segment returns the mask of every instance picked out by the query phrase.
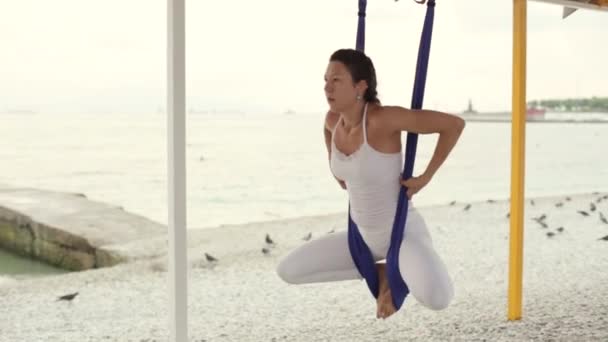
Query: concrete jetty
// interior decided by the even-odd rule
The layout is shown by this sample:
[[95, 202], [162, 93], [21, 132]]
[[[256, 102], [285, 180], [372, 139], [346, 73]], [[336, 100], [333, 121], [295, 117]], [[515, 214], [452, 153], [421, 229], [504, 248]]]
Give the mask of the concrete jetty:
[[[67, 193], [28, 188], [15, 188], [0, 186], [0, 247], [18, 254], [36, 259], [64, 269], [76, 271], [111, 266], [123, 262], [152, 257], [166, 254], [166, 226], [135, 214], [126, 212], [120, 207], [88, 199], [84, 194]], [[152, 248], [151, 243], [159, 246]]]

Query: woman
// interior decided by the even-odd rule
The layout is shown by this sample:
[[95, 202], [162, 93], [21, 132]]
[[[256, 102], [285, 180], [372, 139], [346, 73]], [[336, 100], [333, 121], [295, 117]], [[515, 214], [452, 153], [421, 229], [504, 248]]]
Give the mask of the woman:
[[[330, 107], [325, 119], [325, 138], [331, 170], [341, 187], [348, 191], [351, 217], [358, 227], [376, 262], [384, 260], [387, 253], [401, 185], [406, 186], [408, 199], [421, 190], [431, 179], [445, 160], [456, 143], [465, 125], [463, 120], [455, 116], [435, 111], [423, 110], [410, 110], [396, 106], [383, 106], [377, 98], [375, 69], [371, 60], [362, 52], [350, 49], [341, 49], [332, 54], [325, 75], [325, 94]], [[440, 310], [447, 307], [453, 296], [453, 287], [445, 265], [434, 249], [430, 235], [423, 219], [410, 202], [407, 222], [399, 256], [399, 270], [411, 293], [421, 304], [431, 309]], [[278, 274], [285, 281], [293, 284], [362, 279], [350, 255], [346, 230], [308, 242], [294, 250], [282, 260], [277, 269]], [[439, 137], [434, 153], [426, 169], [421, 175], [405, 180], [401, 179], [403, 157], [401, 136], [403, 131], [423, 134], [438, 133]], [[377, 299], [377, 318], [387, 318], [395, 312], [383, 263], [377, 263], [380, 289]]]

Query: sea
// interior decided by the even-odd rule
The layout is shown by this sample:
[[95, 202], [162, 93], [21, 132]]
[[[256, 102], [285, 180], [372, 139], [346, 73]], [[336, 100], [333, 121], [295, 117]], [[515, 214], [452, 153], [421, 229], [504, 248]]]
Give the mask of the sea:
[[[338, 185], [330, 172], [324, 139], [322, 114], [194, 114], [187, 117], [186, 149], [187, 187], [187, 227], [193, 229], [234, 224], [344, 212], [348, 204], [346, 193]], [[163, 114], [25, 114], [13, 115], [0, 115], [0, 186], [27, 187], [85, 194], [89, 199], [110, 203], [162, 223], [167, 223], [167, 117]], [[526, 196], [540, 196], [600, 191], [608, 191], [608, 124], [562, 123], [531, 123], [526, 126], [525, 184]], [[458, 143], [429, 185], [413, 198], [416, 206], [443, 204], [455, 200], [461, 202], [508, 198], [510, 193], [511, 139], [511, 123], [468, 123]], [[419, 135], [415, 174], [422, 173], [434, 152], [437, 135]]]
[[[188, 114], [186, 139], [187, 187], [187, 224], [190, 229], [346, 212], [349, 200], [330, 172], [323, 132], [323, 113], [291, 113], [206, 113]], [[167, 116], [163, 113], [128, 114], [67, 114], [0, 114], [0, 186], [35, 188], [85, 194], [90, 199], [121, 206], [126, 210], [162, 223], [167, 223]], [[532, 197], [608, 191], [608, 123], [553, 123], [531, 122], [526, 125], [525, 184], [526, 196]], [[506, 199], [510, 197], [511, 125], [505, 122], [468, 122], [460, 140], [433, 179], [413, 200], [415, 206], [441, 205], [452, 201], [463, 202]], [[438, 135], [419, 135], [415, 174], [422, 173], [433, 153]], [[560, 118], [568, 118], [568, 113], [559, 113]]]

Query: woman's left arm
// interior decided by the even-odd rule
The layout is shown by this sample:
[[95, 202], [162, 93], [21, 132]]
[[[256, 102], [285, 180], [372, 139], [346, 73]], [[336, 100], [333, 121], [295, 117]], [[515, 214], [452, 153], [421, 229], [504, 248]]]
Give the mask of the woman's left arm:
[[426, 169], [423, 174], [409, 182], [407, 180], [401, 183], [408, 187], [408, 197], [414, 194], [430, 181], [439, 168], [446, 159], [458, 140], [465, 126], [465, 122], [463, 119], [453, 115], [441, 112], [429, 110], [411, 110], [396, 106], [383, 108], [381, 121], [384, 129], [390, 134], [399, 134], [403, 131], [421, 134], [426, 134], [439, 133], [439, 138], [434, 153]]

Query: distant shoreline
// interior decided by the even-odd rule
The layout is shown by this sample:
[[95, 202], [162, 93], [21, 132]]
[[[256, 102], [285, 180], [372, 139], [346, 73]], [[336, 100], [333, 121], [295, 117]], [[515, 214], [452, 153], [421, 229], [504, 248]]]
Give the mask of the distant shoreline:
[[[575, 123], [580, 124], [587, 123], [591, 123], [608, 124], [608, 120], [590, 119], [579, 120], [567, 119], [540, 119], [535, 120], [526, 120], [527, 123]], [[465, 121], [470, 122], [479, 122], [488, 123], [497, 122], [508, 123], [513, 121], [507, 118], [503, 119], [497, 118], [498, 119], [492, 118], [477, 118], [465, 117], [461, 116]]]
[[[527, 115], [526, 122], [535, 123], [608, 123], [608, 113], [588, 112], [570, 113], [572, 112], [550, 112], [548, 117], [545, 115], [539, 116]], [[466, 112], [457, 113], [457, 115], [466, 121], [471, 122], [512, 122], [512, 117], [511, 112], [474, 112], [470, 113]], [[568, 117], [559, 117], [563, 115], [568, 115]], [[603, 118], [598, 118], [599, 115]], [[551, 117], [555, 115], [557, 117]]]

